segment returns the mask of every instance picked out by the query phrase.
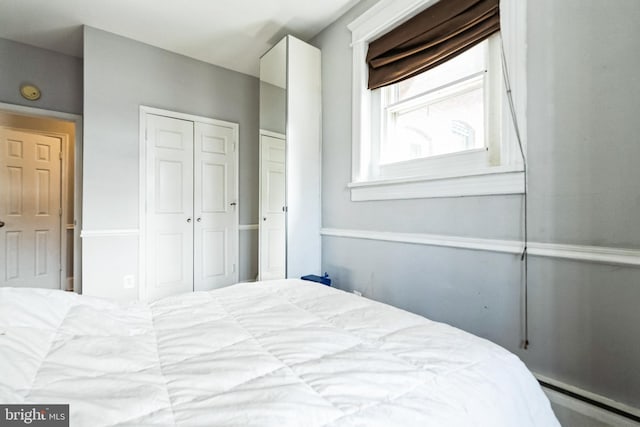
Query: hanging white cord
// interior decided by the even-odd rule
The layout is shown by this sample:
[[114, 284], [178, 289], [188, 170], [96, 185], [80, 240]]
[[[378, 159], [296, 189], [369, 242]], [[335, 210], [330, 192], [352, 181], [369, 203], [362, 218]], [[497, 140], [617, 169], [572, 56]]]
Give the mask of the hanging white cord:
[[521, 256], [521, 260], [524, 264], [524, 339], [523, 348], [527, 350], [529, 346], [528, 303], [528, 255], [527, 251], [528, 237], [528, 192], [527, 183], [528, 177], [527, 160], [525, 155], [512, 94], [504, 46], [503, 42], [501, 37], [501, 58], [504, 84], [514, 127], [515, 133], [523, 163], [524, 185], [524, 215], [523, 213], [524, 243], [523, 250]]

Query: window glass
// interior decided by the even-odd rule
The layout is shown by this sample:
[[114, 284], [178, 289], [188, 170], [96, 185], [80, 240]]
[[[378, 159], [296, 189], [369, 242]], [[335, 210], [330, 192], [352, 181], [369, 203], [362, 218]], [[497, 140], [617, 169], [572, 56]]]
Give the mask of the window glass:
[[454, 58], [432, 69], [411, 78], [398, 83], [392, 86], [397, 86], [397, 96], [396, 101], [401, 101], [417, 95], [437, 88], [455, 81], [477, 73], [486, 70], [485, 59], [485, 54], [487, 46], [487, 41], [485, 41]]
[[485, 41], [455, 58], [433, 69], [412, 78], [383, 89], [383, 118], [385, 130], [380, 144], [379, 164], [387, 164], [471, 150], [485, 147], [485, 62], [487, 43]]
[[440, 155], [484, 147], [484, 104], [483, 87], [476, 83], [475, 87], [467, 88], [454, 94], [432, 102], [427, 102], [414, 109], [393, 113], [389, 131], [381, 153], [380, 163], [389, 163]]

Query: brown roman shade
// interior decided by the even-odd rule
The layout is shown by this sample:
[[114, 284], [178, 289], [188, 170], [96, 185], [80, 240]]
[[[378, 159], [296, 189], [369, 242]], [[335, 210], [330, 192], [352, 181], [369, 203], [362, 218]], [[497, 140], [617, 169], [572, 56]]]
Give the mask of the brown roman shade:
[[368, 89], [374, 89], [402, 81], [428, 70], [464, 52], [487, 38], [500, 29], [499, 9], [499, 0], [440, 0], [440, 1], [394, 29], [370, 43], [366, 59], [369, 69]]

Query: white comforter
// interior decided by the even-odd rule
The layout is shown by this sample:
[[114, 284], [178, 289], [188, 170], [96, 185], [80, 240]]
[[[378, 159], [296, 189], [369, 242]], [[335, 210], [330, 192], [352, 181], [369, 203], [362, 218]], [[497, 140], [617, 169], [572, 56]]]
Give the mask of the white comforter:
[[184, 294], [150, 303], [120, 304], [59, 291], [0, 288], [0, 403], [70, 403], [71, 426], [158, 425], [243, 426], [385, 426], [558, 426], [549, 403], [532, 375], [517, 357], [496, 345], [449, 326], [315, 283], [292, 280], [236, 285], [210, 292]]

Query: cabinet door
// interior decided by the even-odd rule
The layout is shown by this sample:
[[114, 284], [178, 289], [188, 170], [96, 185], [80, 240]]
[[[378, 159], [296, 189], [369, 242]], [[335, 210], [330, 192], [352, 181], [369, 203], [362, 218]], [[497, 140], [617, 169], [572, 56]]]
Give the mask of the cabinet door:
[[262, 134], [261, 138], [260, 167], [260, 205], [259, 266], [260, 280], [285, 279], [286, 240], [285, 219], [285, 139]]
[[193, 290], [193, 155], [194, 122], [149, 114], [147, 114], [147, 132], [146, 245], [147, 299], [152, 300], [169, 295]]
[[321, 274], [321, 238], [320, 234], [321, 220], [321, 148], [320, 144], [321, 130], [321, 65], [320, 50], [288, 35], [287, 92], [287, 154], [286, 165], [287, 231], [287, 249], [286, 274], [288, 278], [297, 278], [309, 274]]
[[199, 123], [195, 122], [195, 148], [194, 211], [195, 215], [194, 232], [195, 257], [194, 262], [194, 290], [203, 291], [230, 285], [237, 282], [238, 226], [237, 185], [237, 159], [236, 132], [233, 126]]

